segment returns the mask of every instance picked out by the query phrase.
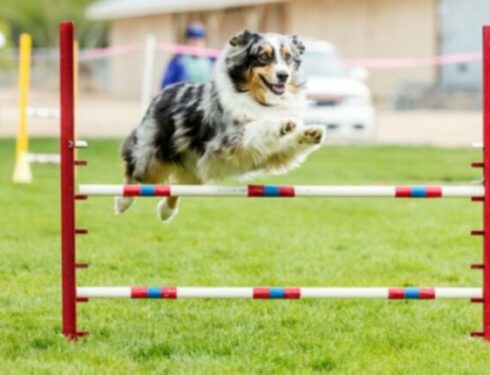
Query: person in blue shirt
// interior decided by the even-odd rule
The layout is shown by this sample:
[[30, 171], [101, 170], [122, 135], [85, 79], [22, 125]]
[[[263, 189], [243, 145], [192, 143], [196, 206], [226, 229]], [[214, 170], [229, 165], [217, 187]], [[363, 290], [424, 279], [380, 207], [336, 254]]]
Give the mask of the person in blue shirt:
[[[209, 57], [184, 54], [176, 54], [171, 60], [168, 65], [165, 73], [161, 82], [160, 88], [162, 89], [167, 86], [179, 82], [187, 81], [185, 82], [201, 83], [207, 81], [211, 75], [215, 59]], [[186, 44], [192, 47], [204, 48], [205, 44], [205, 30], [203, 26], [199, 24], [191, 24], [186, 30]]]

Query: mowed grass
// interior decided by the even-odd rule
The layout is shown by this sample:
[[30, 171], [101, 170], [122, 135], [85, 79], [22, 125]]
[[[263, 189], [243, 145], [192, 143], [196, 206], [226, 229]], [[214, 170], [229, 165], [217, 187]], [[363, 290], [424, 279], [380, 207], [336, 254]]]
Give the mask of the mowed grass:
[[[60, 336], [60, 275], [59, 176], [56, 166], [34, 166], [35, 183], [28, 185], [11, 184], [13, 140], [1, 140], [0, 145], [0, 335], [0, 373], [5, 374], [155, 374], [168, 373], [201, 374], [268, 373], [397, 374], [486, 374], [489, 367], [490, 345], [469, 337], [469, 331], [481, 329], [481, 307], [466, 301], [301, 300], [297, 301], [203, 300], [95, 300], [79, 305], [79, 325], [91, 334], [74, 345]], [[219, 286], [480, 286], [480, 271], [471, 271], [468, 264], [481, 260], [481, 239], [468, 236], [469, 230], [481, 228], [481, 206], [466, 199], [428, 200], [358, 199], [184, 199], [178, 217], [169, 226], [158, 221], [155, 214], [156, 199], [140, 199], [125, 216], [113, 216], [111, 198], [94, 198], [78, 203], [78, 226], [88, 228], [91, 233], [78, 239], [78, 260], [90, 262], [90, 269], [78, 271], [79, 285], [120, 286], [140, 285]], [[448, 185], [479, 179], [479, 171], [469, 168], [469, 162], [479, 159], [479, 151], [468, 149], [441, 150], [413, 147], [327, 147], [311, 156], [304, 166], [286, 176], [263, 179], [258, 182], [302, 184], [380, 184], [441, 182]], [[123, 171], [118, 157], [119, 142], [95, 140], [79, 154], [90, 162], [88, 167], [79, 169], [80, 183], [119, 183]], [[33, 151], [58, 150], [55, 140], [38, 140], [31, 143]]]

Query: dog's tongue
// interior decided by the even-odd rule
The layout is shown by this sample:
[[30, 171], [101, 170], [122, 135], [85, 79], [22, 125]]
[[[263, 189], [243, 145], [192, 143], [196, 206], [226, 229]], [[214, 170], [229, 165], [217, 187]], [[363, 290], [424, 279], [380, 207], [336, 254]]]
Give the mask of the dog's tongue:
[[273, 84], [272, 87], [275, 93], [280, 95], [284, 94], [285, 90], [285, 85], [283, 84]]

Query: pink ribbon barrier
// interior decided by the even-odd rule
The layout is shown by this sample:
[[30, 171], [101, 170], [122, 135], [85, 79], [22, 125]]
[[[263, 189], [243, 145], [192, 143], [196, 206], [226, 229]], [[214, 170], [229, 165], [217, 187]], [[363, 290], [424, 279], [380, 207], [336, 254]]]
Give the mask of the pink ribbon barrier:
[[425, 58], [384, 58], [362, 59], [345, 59], [343, 60], [346, 65], [350, 67], [356, 66], [371, 69], [404, 69], [420, 67], [424, 66], [443, 65], [468, 62], [481, 61], [482, 57], [481, 51], [471, 52], [436, 56]]
[[169, 43], [158, 43], [156, 47], [157, 51], [161, 51], [170, 52], [175, 54], [179, 54], [205, 56], [209, 57], [216, 58], [221, 54], [221, 50], [217, 49], [198, 47], [194, 47], [186, 45], [175, 44]]
[[[434, 56], [423, 58], [347, 58], [343, 59], [344, 64], [349, 67], [362, 67], [373, 70], [394, 69], [408, 69], [420, 67], [463, 63], [478, 62], [482, 60], [482, 55], [481, 51], [473, 51], [461, 53]], [[144, 43], [134, 43], [132, 44], [118, 45], [102, 48], [87, 49], [79, 51], [79, 59], [82, 61], [87, 61], [144, 51]], [[173, 54], [178, 54], [204, 56], [216, 58], [220, 55], [221, 50], [212, 48], [193, 47], [186, 45], [171, 43], [157, 43], [156, 50], [160, 52], [167, 52]], [[48, 54], [43, 53], [39, 54], [35, 53], [32, 59], [41, 60], [57, 59], [59, 55], [50, 53]], [[18, 59], [17, 55], [11, 59]]]

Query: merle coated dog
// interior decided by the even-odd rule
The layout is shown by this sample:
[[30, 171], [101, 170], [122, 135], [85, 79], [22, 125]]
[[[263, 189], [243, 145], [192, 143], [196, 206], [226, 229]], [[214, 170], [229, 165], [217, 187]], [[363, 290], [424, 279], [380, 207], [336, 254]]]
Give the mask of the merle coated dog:
[[[143, 183], [202, 184], [214, 180], [231, 176], [241, 177], [262, 174], [280, 174], [300, 165], [310, 153], [320, 146], [324, 137], [324, 128], [317, 126], [305, 126], [301, 120], [306, 101], [304, 89], [305, 80], [301, 67], [301, 56], [304, 51], [304, 46], [297, 36], [271, 33], [261, 34], [244, 30], [229, 40], [216, 64], [214, 75], [208, 82], [202, 84], [180, 83], [167, 87], [154, 98], [140, 123], [123, 144], [122, 154], [125, 164], [126, 184]], [[177, 213], [178, 197], [167, 197], [158, 203], [157, 214], [161, 220], [168, 221]], [[135, 198], [129, 197], [116, 197], [115, 213], [121, 213], [128, 209]]]

